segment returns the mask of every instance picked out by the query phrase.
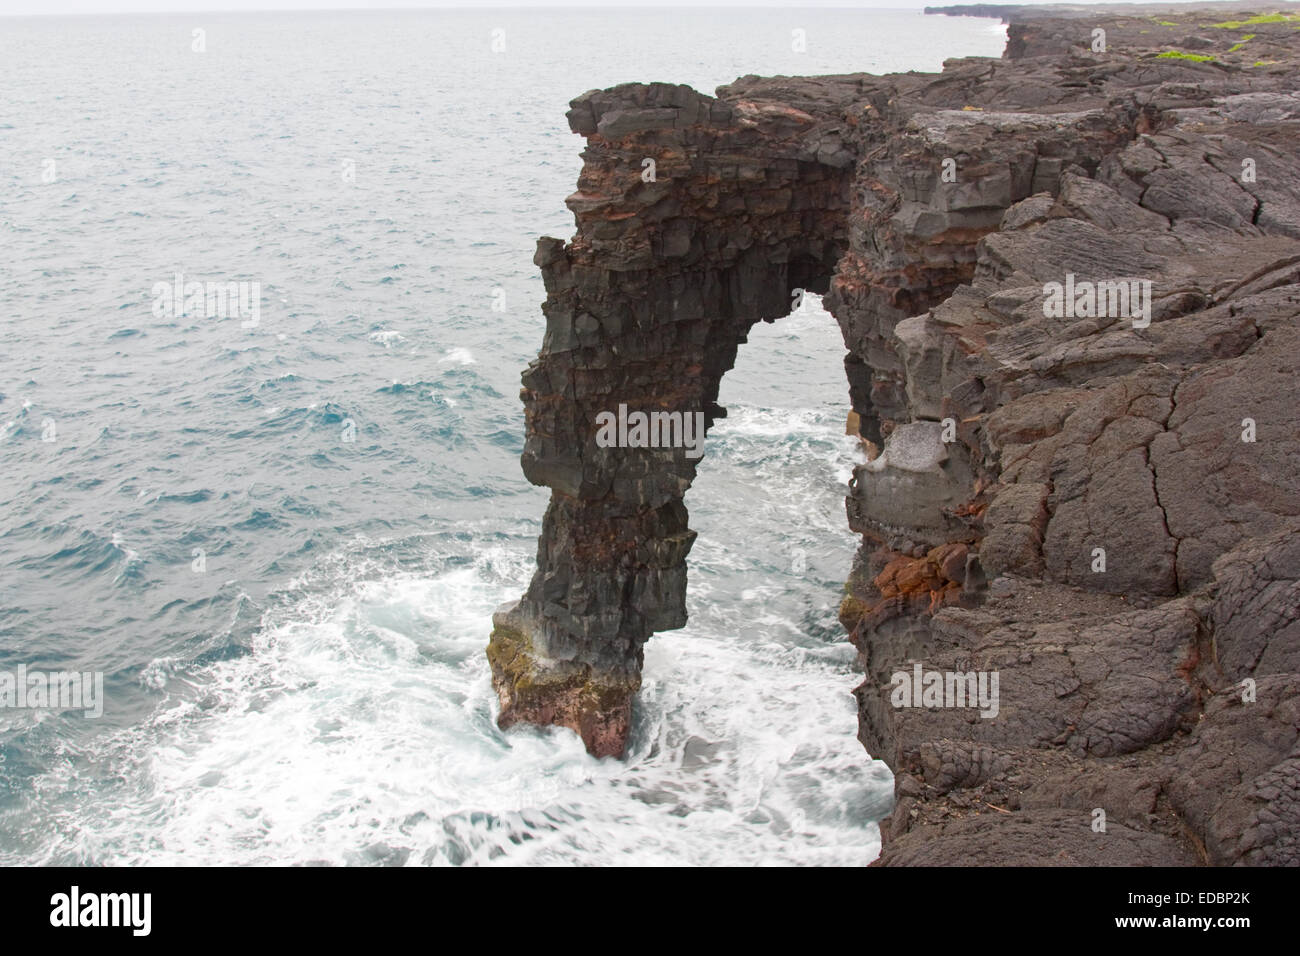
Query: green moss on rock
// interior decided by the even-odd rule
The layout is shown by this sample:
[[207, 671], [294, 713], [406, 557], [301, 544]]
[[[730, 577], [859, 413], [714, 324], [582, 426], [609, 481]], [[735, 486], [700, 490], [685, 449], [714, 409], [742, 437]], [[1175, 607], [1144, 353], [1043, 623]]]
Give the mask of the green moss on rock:
[[1169, 50], [1157, 54], [1157, 58], [1177, 59], [1195, 62], [1207, 62], [1212, 61], [1216, 58], [1212, 55], [1196, 54], [1173, 50]]

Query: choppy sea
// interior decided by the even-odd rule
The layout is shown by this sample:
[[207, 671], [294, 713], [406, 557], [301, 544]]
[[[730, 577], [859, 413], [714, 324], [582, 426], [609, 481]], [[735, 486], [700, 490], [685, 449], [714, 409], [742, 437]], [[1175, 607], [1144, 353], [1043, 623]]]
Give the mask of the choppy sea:
[[[540, 10], [0, 18], [0, 667], [103, 673], [104, 713], [0, 707], [0, 864], [867, 864], [879, 851], [877, 820], [890, 809], [891, 777], [856, 741], [853, 656], [835, 616], [855, 542], [845, 523], [842, 495], [858, 453], [843, 428], [847, 402], [838, 329], [818, 303], [754, 332], [721, 390], [730, 415], [716, 426], [687, 504], [699, 538], [690, 557], [689, 627], [651, 639], [628, 759], [593, 760], [567, 730], [498, 729], [485, 652], [492, 610], [526, 588], [547, 496], [520, 474], [523, 422], [518, 375], [541, 345], [543, 288], [532, 258], [536, 237], [573, 233], [563, 198], [574, 189], [582, 143], [565, 125], [569, 98], [623, 81], [682, 81], [706, 92], [741, 75], [937, 70], [949, 55], [1000, 55], [1005, 32], [992, 22], [877, 10]], [[259, 322], [158, 309], [154, 286], [184, 280], [259, 283]]]

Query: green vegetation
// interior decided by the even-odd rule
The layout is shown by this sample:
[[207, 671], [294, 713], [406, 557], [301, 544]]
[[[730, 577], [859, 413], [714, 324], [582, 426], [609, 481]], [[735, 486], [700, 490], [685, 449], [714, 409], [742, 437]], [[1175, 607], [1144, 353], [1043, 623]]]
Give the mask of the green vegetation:
[[1287, 22], [1300, 20], [1300, 15], [1285, 14], [1278, 12], [1276, 13], [1258, 15], [1245, 20], [1231, 21], [1226, 21], [1210, 25], [1216, 28], [1225, 29], [1238, 29], [1244, 26], [1257, 24]]
[[1252, 39], [1255, 38], [1256, 34], [1245, 34], [1238, 43], [1229, 48], [1228, 52], [1236, 52], [1244, 47], [1247, 42]]
[[1178, 59], [1197, 62], [1202, 62], [1213, 61], [1215, 58], [1211, 55], [1193, 54], [1174, 50], [1170, 50], [1159, 53], [1156, 57], [1163, 58]]

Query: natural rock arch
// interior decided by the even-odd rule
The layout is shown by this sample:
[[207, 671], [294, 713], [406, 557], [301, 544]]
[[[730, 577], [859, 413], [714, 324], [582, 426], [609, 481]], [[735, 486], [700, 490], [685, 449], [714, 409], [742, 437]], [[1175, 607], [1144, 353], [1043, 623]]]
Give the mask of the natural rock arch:
[[579, 227], [572, 243], [541, 239], [535, 260], [545, 277], [547, 330], [542, 351], [523, 376], [527, 437], [522, 462], [528, 480], [553, 489], [539, 544], [537, 570], [523, 599], [496, 615], [488, 653], [501, 705], [501, 726], [523, 721], [572, 727], [596, 756], [624, 752], [633, 696], [639, 687], [644, 643], [653, 632], [685, 626], [686, 557], [694, 540], [683, 501], [700, 461], [682, 448], [598, 447], [597, 415], [616, 411], [703, 413], [707, 428], [726, 412], [716, 404], [720, 383], [754, 323], [788, 315], [796, 289], [825, 292], [846, 244], [851, 157], [841, 146], [821, 152], [806, 137], [819, 118], [794, 107], [714, 100], [684, 86], [653, 84], [594, 91], [574, 101], [569, 124], [589, 140], [578, 190], [567, 200]]

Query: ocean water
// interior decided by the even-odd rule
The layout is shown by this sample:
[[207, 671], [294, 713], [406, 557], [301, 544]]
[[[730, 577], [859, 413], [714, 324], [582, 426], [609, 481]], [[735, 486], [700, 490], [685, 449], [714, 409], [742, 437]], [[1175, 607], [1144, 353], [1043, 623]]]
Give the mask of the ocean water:
[[[699, 539], [690, 558], [689, 627], [651, 639], [628, 758], [595, 761], [567, 730], [498, 729], [484, 650], [493, 608], [525, 589], [547, 496], [522, 479], [519, 374], [541, 344], [543, 286], [531, 260], [536, 237], [573, 233], [563, 198], [574, 189], [582, 142], [565, 126], [566, 101], [585, 90], [631, 80], [684, 82], [707, 91], [740, 75], [937, 70], [946, 56], [1000, 54], [1005, 33], [989, 21], [853, 10], [700, 10], [622, 12], [517, 10], [0, 19], [0, 667], [103, 672], [104, 714], [0, 708], [0, 864], [867, 864], [879, 850], [877, 820], [890, 809], [890, 773], [856, 742], [853, 658], [834, 617], [855, 542], [844, 524], [843, 489], [859, 453], [842, 431], [847, 402], [837, 327], [818, 304], [755, 331], [721, 390], [730, 414], [709, 436], [699, 478], [686, 499]], [[260, 321], [155, 312], [154, 286], [180, 273], [189, 281], [260, 282]], [[792, 30], [805, 30], [806, 53], [792, 50]]]

